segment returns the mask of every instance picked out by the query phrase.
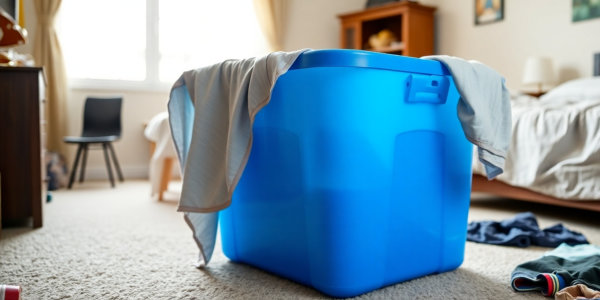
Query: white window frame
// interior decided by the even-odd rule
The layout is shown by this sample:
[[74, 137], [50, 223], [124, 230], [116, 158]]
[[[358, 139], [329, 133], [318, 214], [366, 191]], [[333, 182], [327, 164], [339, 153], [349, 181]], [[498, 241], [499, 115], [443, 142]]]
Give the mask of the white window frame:
[[146, 78], [140, 81], [128, 80], [96, 79], [68, 78], [69, 88], [77, 90], [98, 90], [125, 91], [168, 92], [174, 82], [162, 82], [159, 78], [159, 63], [160, 59], [159, 30], [159, 0], [146, 0], [146, 51], [145, 49]]
[[158, 25], [158, 14], [159, 0], [146, 0], [146, 51], [145, 49], [146, 79], [139, 81], [128, 80], [94, 79], [68, 78], [69, 88], [80, 90], [84, 89], [107, 90], [140, 91], [168, 91], [171, 87], [169, 83], [159, 81], [159, 61], [160, 57], [159, 48]]

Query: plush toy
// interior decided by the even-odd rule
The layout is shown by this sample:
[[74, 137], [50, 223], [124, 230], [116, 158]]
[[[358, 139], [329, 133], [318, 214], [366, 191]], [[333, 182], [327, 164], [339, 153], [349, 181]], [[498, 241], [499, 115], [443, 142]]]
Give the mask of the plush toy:
[[[7, 48], [16, 46], [24, 44], [26, 41], [27, 34], [26, 30], [20, 27], [16, 22], [10, 15], [0, 8], [0, 48], [6, 47]], [[10, 51], [0, 51], [0, 64], [5, 65], [18, 65], [17, 61], [14, 54]]]
[[384, 29], [375, 34], [371, 35], [369, 38], [369, 45], [374, 49], [376, 49], [386, 47], [391, 45], [396, 39], [395, 35], [388, 29]]
[[26, 30], [20, 27], [16, 22], [10, 15], [0, 8], [0, 47], [13, 46], [24, 44], [26, 40], [27, 34]]

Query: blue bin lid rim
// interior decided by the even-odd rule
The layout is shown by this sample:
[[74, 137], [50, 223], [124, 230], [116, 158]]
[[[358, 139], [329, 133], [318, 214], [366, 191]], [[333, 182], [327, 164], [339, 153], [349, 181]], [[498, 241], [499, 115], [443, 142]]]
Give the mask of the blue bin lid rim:
[[327, 49], [325, 50], [310, 50], [301, 54], [290, 68], [290, 70], [307, 68], [324, 67], [351, 67], [370, 68], [415, 73], [444, 76], [450, 74], [446, 68], [438, 61], [375, 52], [360, 50], [338, 49]]

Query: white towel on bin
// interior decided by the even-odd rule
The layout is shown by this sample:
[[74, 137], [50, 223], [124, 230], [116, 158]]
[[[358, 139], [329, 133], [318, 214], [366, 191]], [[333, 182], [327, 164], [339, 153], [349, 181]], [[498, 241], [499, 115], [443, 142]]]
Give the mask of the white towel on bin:
[[208, 263], [212, 255], [216, 237], [218, 217], [218, 211], [229, 206], [233, 192], [247, 162], [252, 143], [252, 126], [256, 113], [270, 101], [271, 92], [278, 77], [286, 72], [300, 54], [306, 50], [291, 52], [275, 52], [264, 57], [239, 60], [229, 60], [207, 67], [184, 72], [174, 85], [171, 91], [169, 105], [169, 117], [173, 139], [183, 172], [183, 186], [178, 211], [185, 212], [185, 219], [192, 229], [196, 241], [201, 251], [198, 265], [202, 266]]
[[509, 147], [511, 132], [511, 117], [510, 94], [505, 85], [505, 79], [495, 71], [482, 63], [475, 61], [468, 61], [455, 57], [440, 55], [438, 56], [427, 56], [422, 58], [440, 61], [449, 69], [461, 97], [457, 107], [458, 114], [464, 133], [468, 140], [478, 147], [478, 157], [485, 167], [487, 176], [490, 180], [499, 175], [503, 172], [507, 152]]

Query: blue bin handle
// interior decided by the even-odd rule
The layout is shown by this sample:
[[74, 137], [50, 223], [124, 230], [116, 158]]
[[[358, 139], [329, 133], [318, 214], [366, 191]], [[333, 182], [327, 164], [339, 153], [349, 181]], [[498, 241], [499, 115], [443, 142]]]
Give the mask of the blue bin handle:
[[407, 95], [404, 100], [409, 103], [420, 103], [445, 104], [448, 93], [450, 82], [446, 76], [430, 75], [424, 75], [410, 74], [407, 79]]

